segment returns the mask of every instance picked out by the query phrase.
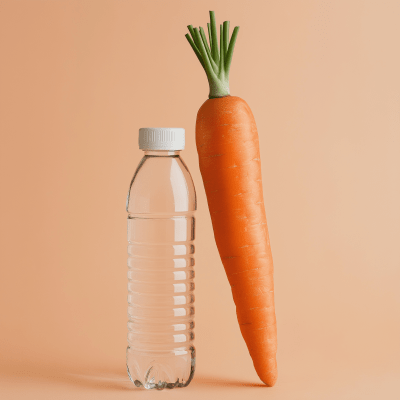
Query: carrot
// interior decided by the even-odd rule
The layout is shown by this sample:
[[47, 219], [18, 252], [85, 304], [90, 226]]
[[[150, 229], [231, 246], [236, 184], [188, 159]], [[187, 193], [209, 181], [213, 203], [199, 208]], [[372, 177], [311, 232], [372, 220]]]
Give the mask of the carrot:
[[207, 74], [210, 88], [209, 98], [198, 111], [196, 125], [196, 144], [199, 157], [199, 163], [213, 226], [215, 241], [231, 287], [240, 329], [249, 351], [259, 378], [268, 386], [273, 386], [277, 379], [277, 365], [276, 361], [277, 337], [274, 297], [273, 264], [263, 198], [259, 143], [256, 125], [251, 109], [243, 99], [229, 95], [229, 72], [234, 48], [239, 28], [235, 28], [229, 41], [229, 21], [220, 26], [220, 42], [219, 49], [214, 12], [210, 11], [210, 24], [208, 24], [209, 44], [202, 28], [198, 29], [188, 25], [190, 34], [185, 35]]

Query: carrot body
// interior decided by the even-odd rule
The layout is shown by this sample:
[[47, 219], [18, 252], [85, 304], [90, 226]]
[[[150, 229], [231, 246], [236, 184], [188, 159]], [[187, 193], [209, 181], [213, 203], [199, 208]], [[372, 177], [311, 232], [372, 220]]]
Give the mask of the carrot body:
[[196, 142], [199, 158], [199, 163], [211, 216], [216, 243], [231, 287], [240, 329], [251, 356], [258, 375], [266, 385], [273, 386], [277, 378], [277, 365], [276, 361], [277, 337], [274, 299], [273, 264], [263, 198], [259, 145], [257, 129], [251, 109], [243, 99], [233, 96], [208, 99], [199, 110], [196, 123]]

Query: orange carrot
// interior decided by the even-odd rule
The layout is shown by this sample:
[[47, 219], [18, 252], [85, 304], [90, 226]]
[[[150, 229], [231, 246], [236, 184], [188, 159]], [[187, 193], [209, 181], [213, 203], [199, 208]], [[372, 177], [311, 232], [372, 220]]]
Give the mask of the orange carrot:
[[211, 216], [216, 243], [231, 287], [240, 329], [253, 361], [258, 376], [268, 386], [273, 386], [277, 379], [277, 365], [276, 361], [277, 337], [274, 298], [273, 264], [263, 198], [259, 145], [257, 129], [251, 109], [244, 100], [229, 94], [229, 68], [238, 31], [236, 27], [229, 42], [229, 22], [225, 21], [221, 28], [220, 48], [218, 50], [214, 13], [210, 12], [211, 22], [208, 26], [210, 46], [203, 31], [189, 26], [190, 35], [186, 36], [206, 72], [210, 86], [209, 99], [201, 107], [197, 115], [196, 128], [196, 142], [199, 158], [199, 163]]

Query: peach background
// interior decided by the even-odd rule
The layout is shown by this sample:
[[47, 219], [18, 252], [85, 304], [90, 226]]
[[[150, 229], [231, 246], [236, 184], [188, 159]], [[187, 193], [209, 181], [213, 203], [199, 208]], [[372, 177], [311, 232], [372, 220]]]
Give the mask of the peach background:
[[[134, 0], [129, 1], [5, 0], [0, 1], [1, 244], [0, 313], [0, 397], [6, 399], [97, 399], [154, 398], [160, 394], [129, 390], [125, 369], [126, 323], [126, 215], [124, 207], [129, 182], [141, 155], [137, 145], [137, 129], [143, 126], [181, 126], [187, 128], [187, 150], [182, 154], [193, 176], [198, 191], [196, 293], [196, 344], [198, 355], [196, 378], [187, 389], [164, 393], [167, 398], [213, 398], [326, 399], [399, 399], [400, 366], [400, 156], [400, 2], [396, 0], [301, 0], [246, 1]], [[229, 287], [215, 246], [194, 143], [195, 114], [208, 94], [206, 78], [184, 37], [187, 23], [206, 26], [209, 9], [215, 9], [218, 23], [225, 19], [241, 27], [231, 74], [231, 92], [245, 99], [252, 108], [259, 128], [266, 205], [275, 264], [276, 299], [279, 339], [279, 379], [275, 388], [261, 388], [238, 328]]]

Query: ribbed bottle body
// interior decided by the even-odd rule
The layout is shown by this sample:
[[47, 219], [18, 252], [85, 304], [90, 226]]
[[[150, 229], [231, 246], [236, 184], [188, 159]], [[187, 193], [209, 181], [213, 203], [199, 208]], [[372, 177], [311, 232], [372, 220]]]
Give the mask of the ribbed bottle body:
[[128, 201], [128, 331], [127, 367], [130, 378], [136, 386], [148, 389], [160, 389], [186, 386], [193, 377], [195, 365], [194, 331], [194, 261], [195, 217], [194, 212], [196, 207], [194, 187], [186, 167], [180, 158], [174, 152], [173, 156], [145, 156], [140, 165], [132, 183]]

